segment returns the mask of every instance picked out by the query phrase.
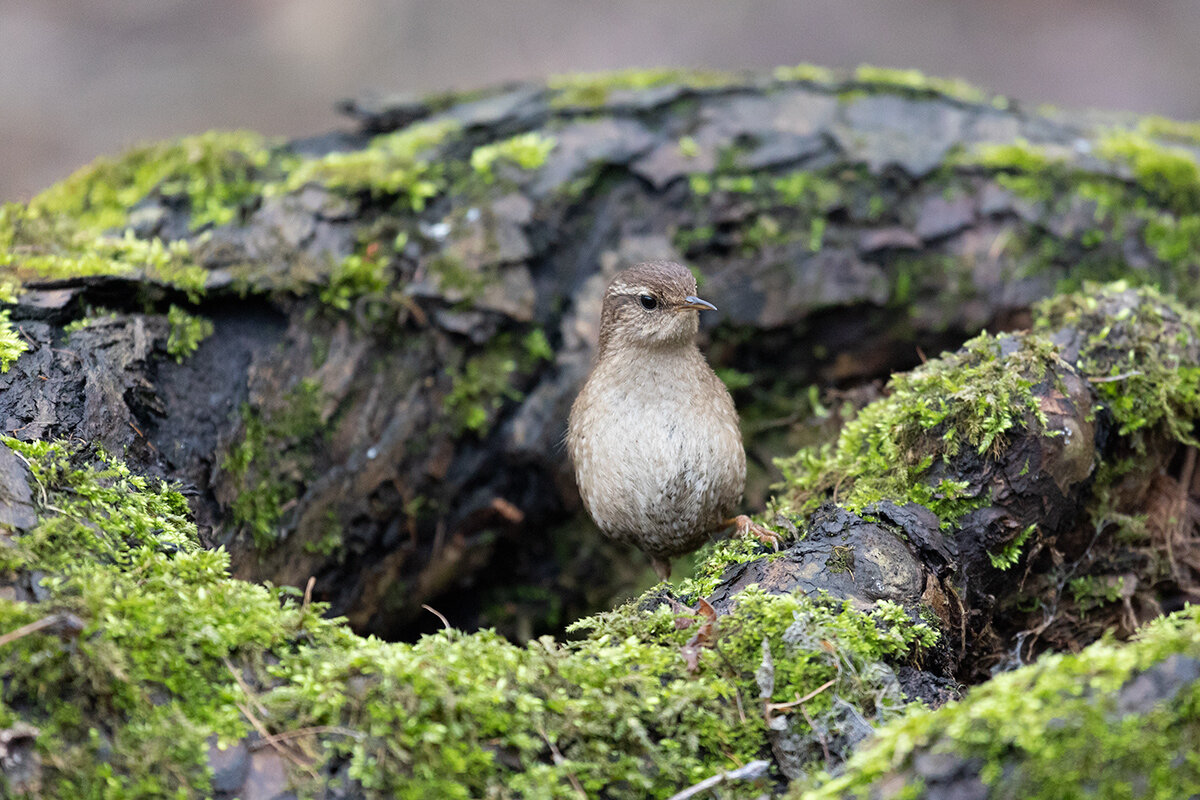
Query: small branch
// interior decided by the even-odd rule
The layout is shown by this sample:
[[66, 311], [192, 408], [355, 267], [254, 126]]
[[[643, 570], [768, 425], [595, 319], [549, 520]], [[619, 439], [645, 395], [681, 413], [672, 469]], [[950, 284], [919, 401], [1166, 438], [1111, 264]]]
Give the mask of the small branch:
[[0, 636], [0, 646], [6, 645], [23, 637], [56, 624], [60, 619], [60, 615], [55, 613], [23, 626]]
[[667, 800], [689, 800], [723, 783], [746, 780], [754, 780], [763, 776], [770, 766], [770, 762], [766, 760], [755, 760], [737, 769], [720, 773], [704, 780], [672, 796]]
[[[539, 725], [537, 730], [550, 749], [553, 760], [556, 766], [561, 766], [566, 762], [561, 753], [553, 742], [548, 736], [543, 727]], [[569, 781], [578, 796], [586, 800], [588, 799], [586, 794], [574, 773], [568, 770], [566, 774]]]
[[315, 584], [316, 579], [315, 576], [310, 576], [306, 584], [303, 597], [302, 606], [302, 612], [307, 612], [311, 604], [312, 594]]
[[826, 739], [816, 728], [815, 724], [804, 705], [800, 705], [800, 709], [810, 729], [817, 738], [822, 747], [826, 765], [830, 765], [831, 761], [831, 756]]
[[422, 604], [422, 608], [435, 615], [442, 622], [444, 629], [449, 630], [453, 629], [447, 618], [441, 613], [427, 604]]
[[1088, 380], [1093, 383], [1106, 383], [1124, 380], [1129, 378], [1141, 376], [1143, 373], [1136, 371], [1132, 371], [1112, 376], [1095, 376], [1097, 377], [1088, 376]]
[[772, 711], [787, 710], [796, 706], [801, 706], [812, 699], [836, 683], [838, 677], [835, 677], [803, 697], [793, 701], [777, 704], [773, 703], [767, 704]]

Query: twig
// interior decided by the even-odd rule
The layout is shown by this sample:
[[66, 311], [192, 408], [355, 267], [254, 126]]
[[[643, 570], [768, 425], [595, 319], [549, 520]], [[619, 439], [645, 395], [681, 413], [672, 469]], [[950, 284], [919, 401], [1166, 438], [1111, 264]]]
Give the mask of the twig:
[[803, 697], [796, 700], [777, 704], [773, 703], [769, 705], [772, 710], [785, 710], [799, 705], [801, 706], [812, 699], [836, 683], [838, 677], [835, 677]]
[[37, 476], [33, 469], [32, 464], [19, 452], [10, 448], [10, 451], [15, 455], [26, 465], [38, 486], [41, 498], [41, 505], [46, 508], [48, 501], [47, 492], [43, 483]]
[[358, 739], [365, 739], [365, 734], [360, 731], [354, 730], [339, 726], [312, 726], [293, 730], [271, 735], [273, 739], [280, 742], [303, 737], [324, 734], [336, 734]]
[[1088, 380], [1093, 383], [1105, 383], [1114, 382], [1140, 376], [1144, 373], [1135, 370], [1112, 376], [1095, 376], [1097, 377], [1088, 376]]
[[59, 621], [59, 614], [55, 613], [23, 626], [0, 636], [0, 646], [3, 646], [33, 633], [53, 625]]
[[314, 769], [285, 747], [273, 734], [269, 733], [264, 725], [249, 708], [242, 704], [234, 701], [235, 705], [247, 719], [259, 734], [263, 741], [273, 748], [281, 755], [299, 767], [303, 769], [315, 780], [320, 778]]
[[826, 765], [829, 765], [831, 761], [831, 755], [826, 741], [824, 735], [818, 731], [811, 717], [807, 711], [806, 707], [802, 704], [800, 708], [804, 717], [810, 728], [818, 740], [822, 747]]
[[422, 608], [435, 615], [442, 623], [445, 630], [452, 630], [452, 627], [447, 618], [441, 613], [427, 604], [422, 604]]
[[263, 716], [269, 716], [269, 712], [266, 709], [258, 700], [255, 694], [242, 677], [228, 658], [223, 658], [225, 665], [246, 696], [256, 707]]
[[[538, 731], [550, 749], [553, 760], [556, 766], [561, 766], [566, 762], [561, 753], [553, 742], [548, 736], [543, 727], [539, 723]], [[587, 800], [586, 794], [574, 773], [567, 769], [567, 777], [578, 796]]]
[[701, 794], [723, 783], [744, 780], [754, 780], [764, 775], [770, 766], [770, 762], [766, 760], [755, 760], [737, 769], [720, 773], [704, 780], [672, 796], [667, 800], [688, 800]]
[[306, 584], [303, 597], [302, 606], [302, 612], [306, 612], [311, 604], [312, 594], [315, 584], [315, 576], [310, 576]]

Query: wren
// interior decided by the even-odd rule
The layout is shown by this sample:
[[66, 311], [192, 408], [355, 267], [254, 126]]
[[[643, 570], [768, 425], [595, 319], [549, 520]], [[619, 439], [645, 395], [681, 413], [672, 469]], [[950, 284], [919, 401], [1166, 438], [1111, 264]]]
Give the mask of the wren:
[[697, 283], [690, 270], [674, 262], [658, 261], [640, 264], [618, 273], [608, 285], [602, 305], [598, 353], [593, 367], [570, 411], [567, 443], [583, 505], [602, 532], [614, 540], [634, 545], [647, 554], [661, 579], [670, 577], [670, 559], [692, 551], [729, 526], [775, 543], [775, 535], [744, 516], [730, 517], [744, 493], [746, 460], [736, 409], [728, 390], [709, 365], [695, 343], [700, 311], [717, 308], [696, 296]]

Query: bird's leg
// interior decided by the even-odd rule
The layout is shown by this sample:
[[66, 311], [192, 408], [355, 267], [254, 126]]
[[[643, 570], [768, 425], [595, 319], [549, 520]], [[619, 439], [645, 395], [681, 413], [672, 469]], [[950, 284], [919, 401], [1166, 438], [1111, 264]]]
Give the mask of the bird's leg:
[[651, 555], [651, 564], [661, 581], [665, 581], [669, 580], [671, 569], [670, 559], [660, 559]]
[[742, 537], [749, 536], [757, 539], [765, 544], [771, 545], [775, 551], [779, 550], [781, 538], [776, 532], [755, 522], [748, 515], [739, 515], [724, 522], [727, 526], [732, 525], [735, 529], [733, 535]]

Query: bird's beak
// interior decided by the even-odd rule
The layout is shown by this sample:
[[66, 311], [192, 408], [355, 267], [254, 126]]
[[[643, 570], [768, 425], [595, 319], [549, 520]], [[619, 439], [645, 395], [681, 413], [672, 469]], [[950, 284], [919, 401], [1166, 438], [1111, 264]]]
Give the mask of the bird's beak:
[[717, 311], [716, 306], [696, 296], [687, 296], [682, 304], [675, 308], [680, 311], [691, 309]]

